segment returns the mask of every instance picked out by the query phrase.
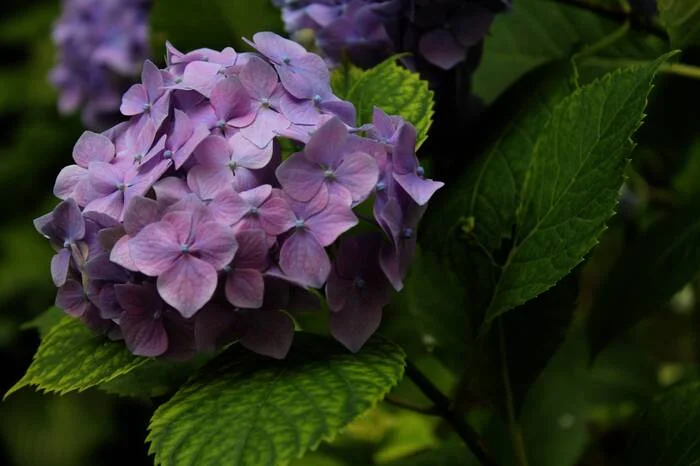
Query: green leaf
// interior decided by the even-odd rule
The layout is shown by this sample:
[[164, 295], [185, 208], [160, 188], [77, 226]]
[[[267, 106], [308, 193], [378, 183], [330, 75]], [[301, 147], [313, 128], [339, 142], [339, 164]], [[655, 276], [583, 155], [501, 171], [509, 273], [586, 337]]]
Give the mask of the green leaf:
[[[545, 63], [570, 57], [578, 48], [599, 43], [603, 39], [615, 33], [621, 24], [600, 17], [593, 12], [548, 0], [519, 0], [513, 3], [513, 11], [497, 17], [485, 42], [483, 61], [474, 76], [474, 92], [489, 103], [525, 73]], [[595, 56], [606, 61], [604, 68], [609, 71], [621, 66], [628, 60], [652, 60], [668, 50], [666, 42], [650, 35], [631, 30], [622, 38], [597, 51]]]
[[358, 354], [350, 354], [338, 344], [321, 337], [299, 333], [286, 360], [275, 361], [246, 351], [239, 346], [233, 347], [209, 363], [186, 383], [168, 402], [158, 408], [151, 421], [149, 438], [156, 463], [167, 466], [195, 463], [203, 466], [225, 464], [235, 466], [282, 465], [316, 447], [324, 440], [330, 440], [347, 424], [379, 401], [403, 377], [404, 353], [396, 344], [379, 337], [372, 338]]
[[628, 450], [630, 457], [630, 464], [642, 464], [652, 466], [663, 466], [667, 465], [682, 466], [697, 466], [700, 455], [700, 443], [698, 435], [700, 431], [700, 382], [695, 382], [672, 388], [658, 397], [648, 406], [646, 411], [636, 423], [637, 429]]
[[99, 385], [100, 389], [108, 393], [126, 397], [147, 398], [161, 396], [175, 392], [207, 359], [195, 358], [191, 360], [182, 362], [178, 361], [150, 360], [131, 371]]
[[693, 45], [700, 45], [700, 3], [694, 0], [659, 0], [658, 5], [661, 20], [669, 34], [671, 41], [673, 47], [683, 48]]
[[346, 62], [331, 72], [331, 87], [335, 95], [341, 99], [347, 99], [350, 94], [350, 91], [364, 72], [361, 68], [355, 66], [347, 60]]
[[57, 392], [61, 394], [76, 390], [80, 391], [107, 382], [131, 371], [148, 361], [148, 359], [135, 357], [128, 351], [122, 342], [115, 342], [93, 332], [77, 319], [66, 316], [46, 334], [34, 356], [32, 363], [23, 378], [6, 393], [5, 397], [25, 386], [35, 386], [47, 392]]
[[21, 326], [22, 330], [35, 329], [39, 332], [40, 337], [44, 338], [51, 329], [62, 321], [66, 315], [64, 311], [57, 307], [51, 307], [30, 321], [26, 322]]
[[615, 207], [630, 153], [634, 146], [630, 138], [641, 124], [655, 72], [668, 57], [664, 56], [652, 64], [627, 68], [609, 74], [597, 81], [578, 90], [558, 104], [536, 141], [517, 212], [515, 241], [502, 268], [491, 302], [486, 312], [487, 322], [530, 299], [549, 288], [576, 266], [596, 243]]
[[607, 279], [597, 293], [587, 327], [588, 335], [594, 356], [616, 337], [656, 311], [660, 311], [676, 292], [693, 279], [700, 269], [700, 203], [696, 202], [679, 208], [654, 224], [632, 244], [627, 247], [613, 267]]
[[462, 441], [454, 439], [447, 442], [439, 448], [433, 448], [407, 458], [387, 463], [386, 466], [478, 466], [481, 464], [466, 447]]
[[[358, 119], [361, 124], [371, 122], [374, 106], [378, 107], [388, 114], [401, 116], [416, 127], [418, 136], [417, 140], [419, 147], [425, 140], [432, 122], [434, 98], [434, 94], [429, 88], [428, 82], [420, 79], [418, 74], [399, 66], [396, 62], [397, 57], [393, 57], [359, 75], [350, 68], [350, 79], [354, 80], [354, 84], [347, 94], [346, 99], [353, 103], [357, 109]], [[341, 78], [335, 78], [336, 82]]]

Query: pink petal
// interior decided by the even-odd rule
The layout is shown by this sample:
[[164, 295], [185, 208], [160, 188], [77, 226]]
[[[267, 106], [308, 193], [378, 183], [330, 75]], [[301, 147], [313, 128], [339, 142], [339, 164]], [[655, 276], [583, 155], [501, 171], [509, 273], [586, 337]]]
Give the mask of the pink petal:
[[353, 300], [352, 303], [348, 302], [342, 310], [331, 314], [330, 319], [330, 326], [333, 337], [354, 353], [358, 352], [366, 342], [378, 328], [380, 324], [382, 315], [381, 307], [361, 305], [358, 300]]
[[184, 180], [176, 177], [168, 177], [152, 185], [159, 205], [171, 205], [186, 197], [191, 192]]
[[158, 277], [157, 282], [158, 291], [163, 300], [180, 312], [183, 317], [190, 318], [210, 300], [213, 295], [217, 285], [217, 273], [213, 266], [206, 262], [188, 254], [184, 255], [167, 270]]
[[325, 180], [324, 173], [320, 166], [308, 160], [304, 153], [295, 153], [282, 163], [276, 170], [276, 175], [285, 192], [294, 199], [303, 202], [307, 202], [316, 196]]
[[115, 155], [115, 149], [114, 145], [110, 139], [103, 135], [95, 133], [86, 130], [80, 137], [73, 148], [73, 158], [78, 165], [86, 169], [90, 162], [96, 161], [107, 162], [111, 161]]
[[262, 54], [269, 58], [274, 62], [282, 63], [282, 57], [295, 58], [303, 56], [308, 53], [304, 47], [290, 40], [284, 38], [272, 32], [258, 32], [253, 37], [253, 46]]
[[348, 140], [348, 131], [344, 123], [338, 117], [334, 117], [316, 130], [304, 149], [304, 153], [309, 160], [319, 165], [330, 167], [335, 167], [342, 156]]
[[123, 96], [120, 108], [121, 114], [128, 116], [138, 115], [144, 112], [144, 105], [148, 103], [148, 96], [145, 87], [141, 84], [133, 84]]
[[367, 198], [377, 183], [379, 176], [379, 171], [376, 160], [368, 154], [360, 152], [356, 152], [345, 156], [338, 167], [335, 171], [336, 182], [342, 185], [349, 190], [354, 204], [358, 203]]
[[91, 201], [85, 206], [84, 211], [85, 213], [92, 212], [102, 213], [117, 220], [122, 220], [124, 211], [124, 194], [118, 190], [115, 191], [103, 197], [99, 197]]
[[260, 208], [259, 216], [261, 225], [267, 234], [275, 236], [279, 235], [294, 227], [296, 218], [288, 203], [282, 197], [272, 195]]
[[253, 56], [241, 70], [239, 77], [240, 81], [253, 99], [261, 100], [270, 97], [276, 89], [278, 82], [278, 76], [274, 69], [265, 61], [255, 56]]
[[415, 127], [409, 123], [402, 123], [397, 132], [397, 141], [393, 152], [393, 156], [392, 160], [395, 172], [401, 174], [411, 173], [415, 171], [418, 166], [418, 161], [415, 154], [416, 142], [417, 135]]
[[196, 61], [188, 64], [184, 69], [182, 85], [188, 88], [195, 90], [209, 99], [213, 89], [219, 81], [223, 80], [224, 76], [218, 73], [222, 68], [221, 64], [201, 61]]
[[230, 306], [221, 305], [217, 303], [210, 303], [197, 313], [195, 319], [195, 329], [194, 329], [196, 345], [199, 351], [213, 351], [222, 346], [236, 340], [240, 339], [244, 330], [244, 321], [241, 313]]
[[229, 143], [232, 149], [233, 157], [237, 164], [248, 169], [260, 169], [266, 166], [271, 160], [273, 153], [273, 144], [269, 143], [262, 148], [260, 148], [245, 138], [242, 131], [229, 138]]
[[148, 97], [148, 101], [152, 103], [163, 94], [163, 79], [160, 71], [150, 60], [146, 60], [144, 63], [141, 76], [142, 78], [142, 82], [145, 88]]
[[263, 148], [267, 146], [275, 136], [289, 127], [291, 123], [285, 116], [270, 108], [260, 108], [255, 119], [249, 126], [241, 129], [241, 133], [250, 141], [258, 147]]
[[72, 280], [67, 280], [63, 286], [59, 288], [56, 296], [55, 305], [60, 308], [73, 317], [80, 317], [92, 306], [86, 298], [82, 285], [78, 281], [71, 279]]
[[71, 259], [71, 254], [70, 250], [66, 248], [62, 248], [52, 257], [50, 266], [52, 278], [55, 286], [60, 287], [66, 283]]
[[111, 164], [103, 162], [92, 162], [88, 169], [88, 174], [91, 186], [98, 193], [104, 195], [112, 193], [118, 189], [118, 185], [123, 182], [124, 178], [123, 174]]
[[258, 207], [269, 198], [272, 192], [272, 187], [269, 185], [262, 185], [255, 188], [249, 190], [243, 191], [239, 193], [244, 200], [249, 204], [254, 207]]
[[147, 226], [132, 238], [128, 242], [131, 257], [140, 272], [150, 276], [157, 276], [169, 269], [179, 260], [182, 254], [180, 250], [180, 244], [171, 225], [163, 222], [158, 222]]
[[211, 92], [211, 103], [215, 110], [218, 119], [229, 122], [232, 125], [237, 127], [249, 125], [256, 116], [251, 110], [251, 104], [250, 97], [237, 77], [231, 77], [218, 82]]
[[262, 231], [249, 230], [247, 231], [242, 231], [236, 234], [236, 239], [238, 243], [238, 251], [234, 259], [233, 265], [235, 268], [261, 270], [266, 269], [268, 262], [268, 256], [267, 235]]
[[159, 212], [158, 203], [152, 199], [140, 196], [132, 198], [129, 206], [125, 212], [123, 226], [127, 234], [134, 236], [143, 228], [149, 224], [157, 221]]
[[201, 199], [206, 200], [212, 199], [218, 193], [223, 192], [233, 189], [234, 175], [233, 171], [226, 167], [210, 168], [200, 165], [195, 165], [189, 172], [187, 178], [187, 184], [195, 193], [199, 195]]
[[326, 281], [331, 269], [330, 261], [326, 252], [316, 238], [310, 233], [301, 230], [294, 233], [283, 243], [280, 253], [280, 267], [284, 273], [293, 279], [307, 286], [315, 288], [321, 288]]
[[194, 151], [194, 154], [198, 162], [204, 167], [217, 168], [227, 165], [231, 158], [232, 151], [227, 139], [217, 135], [213, 135], [205, 138], [197, 147]]
[[138, 268], [131, 257], [129, 245], [130, 236], [125, 235], [115, 243], [110, 252], [110, 260], [116, 264], [121, 266], [130, 271], [138, 271]]
[[256, 353], [277, 359], [284, 359], [289, 351], [294, 337], [294, 324], [287, 314], [279, 311], [253, 310], [249, 312], [246, 318], [247, 329], [240, 342], [244, 347]]
[[322, 94], [329, 91], [329, 70], [323, 59], [318, 55], [307, 53], [306, 55], [293, 59], [293, 66], [279, 65], [276, 67], [283, 85], [291, 94], [300, 99], [309, 98], [313, 98], [317, 94]]
[[196, 127], [187, 141], [175, 151], [173, 158], [176, 169], [180, 169], [189, 158], [194, 151], [206, 137], [210, 135], [210, 132], [206, 125], [201, 124]]
[[257, 309], [261, 307], [263, 303], [264, 287], [263, 275], [260, 271], [251, 269], [242, 269], [234, 268], [227, 275], [225, 290], [226, 296], [229, 302], [236, 307], [252, 309]]
[[125, 313], [121, 318], [119, 322], [126, 346], [135, 356], [152, 357], [156, 357], [165, 353], [168, 348], [168, 337], [161, 319], [157, 319], [148, 314], [144, 315], [132, 315]]
[[292, 123], [302, 125], [317, 125], [321, 116], [321, 110], [314, 105], [313, 101], [296, 99], [290, 95], [285, 93], [280, 102], [280, 110]]
[[[75, 165], [70, 165], [63, 168], [60, 172], [56, 180], [53, 191], [55, 196], [60, 199], [64, 200], [70, 197], [74, 197], [74, 193], [78, 185], [84, 182], [88, 182], [88, 169]], [[84, 205], [81, 199], [75, 199], [79, 205]]]
[[328, 202], [327, 207], [318, 214], [311, 217], [306, 220], [306, 224], [316, 238], [322, 246], [327, 246], [331, 244], [342, 234], [358, 224], [358, 220], [349, 206], [342, 202], [333, 200]]
[[218, 271], [222, 269], [232, 261], [237, 250], [238, 246], [234, 233], [230, 228], [216, 221], [210, 221], [197, 224], [194, 231], [193, 240], [191, 251], [198, 254], [198, 257], [210, 264]]
[[232, 189], [218, 193], [213, 199], [209, 206], [216, 220], [227, 225], [233, 225], [243, 218], [249, 212], [249, 205], [241, 198], [239, 194]]
[[352, 294], [354, 286], [353, 280], [349, 278], [344, 278], [338, 275], [337, 266], [338, 265], [334, 264], [325, 287], [326, 291], [326, 297], [328, 305], [331, 311], [337, 312], [341, 310], [345, 305], [349, 296]]
[[444, 70], [449, 70], [466, 58], [467, 53], [467, 49], [459, 43], [459, 42], [451, 32], [445, 29], [439, 28], [424, 34], [419, 41], [419, 49], [423, 57], [432, 64]]
[[409, 195], [417, 204], [422, 206], [426, 204], [437, 190], [444, 186], [444, 183], [422, 178], [413, 173], [404, 174], [402, 175], [394, 173], [394, 178], [397, 182]]

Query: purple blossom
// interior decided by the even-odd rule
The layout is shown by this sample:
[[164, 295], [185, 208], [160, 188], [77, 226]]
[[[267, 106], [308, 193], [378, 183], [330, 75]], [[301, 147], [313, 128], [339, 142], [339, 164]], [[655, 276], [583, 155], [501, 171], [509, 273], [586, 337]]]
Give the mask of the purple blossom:
[[[406, 122], [375, 109], [374, 124], [354, 128], [355, 108], [331, 93], [327, 69], [318, 67], [324, 61], [295, 44], [270, 33], [255, 34], [255, 45], [264, 55], [204, 49], [183, 53], [167, 45], [167, 69], [159, 70], [149, 62], [143, 66], [142, 83], [133, 86], [123, 98], [123, 111], [129, 118], [102, 133], [85, 132], [74, 146], [74, 163], [60, 172], [53, 191], [63, 200], [54, 211], [34, 221], [58, 252], [50, 266], [58, 291], [55, 303], [90, 327], [113, 338], [123, 338], [131, 353], [148, 357], [188, 359], [195, 351], [211, 350], [234, 341], [257, 353], [283, 359], [291, 345], [295, 326], [286, 311], [319, 309], [319, 297], [306, 288], [326, 288], [334, 336], [356, 352], [379, 324], [390, 286], [400, 288], [415, 248], [415, 231], [429, 197], [442, 184], [425, 179], [415, 156], [415, 130]], [[331, 258], [326, 250], [359, 222], [352, 210], [368, 199], [372, 200], [377, 232], [356, 237], [344, 236]], [[283, 161], [279, 137], [305, 147]], [[317, 20], [326, 21], [333, 12], [309, 9]]]
[[177, 211], [166, 214], [159, 222], [148, 225], [129, 241], [131, 256], [139, 271], [149, 276], [158, 277], [157, 282], [158, 291], [162, 298], [187, 318], [195, 314], [213, 295], [217, 282], [217, 272], [230, 263], [236, 253], [237, 245], [233, 232], [220, 223], [206, 219], [194, 212]]
[[58, 63], [49, 76], [51, 83], [59, 89], [59, 110], [63, 113], [70, 113], [82, 107], [83, 122], [90, 127], [101, 127], [106, 120], [117, 114], [120, 104], [120, 96], [127, 87], [148, 53], [148, 12], [151, 0], [64, 0], [62, 14], [55, 24], [52, 37], [58, 49]]
[[307, 202], [300, 202], [288, 198], [288, 203], [292, 207], [293, 215], [286, 219], [286, 227], [293, 230], [281, 246], [279, 264], [282, 271], [292, 279], [306, 286], [320, 288], [325, 282], [330, 272], [331, 266], [329, 257], [324, 248], [334, 242], [339, 235], [356, 225], [358, 221], [349, 206], [350, 202], [349, 194], [344, 200], [341, 193], [340, 198], [330, 198], [327, 193], [322, 191], [314, 198]]
[[331, 312], [330, 325], [333, 336], [353, 352], [357, 352], [376, 330], [381, 320], [382, 308], [390, 302], [391, 287], [379, 264], [379, 254], [383, 241], [381, 234], [371, 233], [362, 235], [349, 237], [341, 241], [339, 250], [326, 286], [326, 294]]
[[379, 173], [376, 160], [369, 154], [358, 151], [351, 142], [346, 126], [337, 118], [333, 118], [318, 129], [308, 142], [303, 152], [295, 154], [281, 164], [277, 171], [277, 176], [284, 190], [293, 198], [299, 201], [308, 201], [319, 193], [322, 188], [327, 189], [332, 198], [341, 198], [345, 195], [338, 191], [344, 191], [348, 194], [352, 204], [356, 204], [366, 199], [377, 182]]

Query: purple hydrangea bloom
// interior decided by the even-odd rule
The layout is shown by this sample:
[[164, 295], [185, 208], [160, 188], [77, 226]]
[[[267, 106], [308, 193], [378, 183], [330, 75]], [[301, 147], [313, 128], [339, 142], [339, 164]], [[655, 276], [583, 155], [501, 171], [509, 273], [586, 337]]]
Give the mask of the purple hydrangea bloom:
[[120, 108], [121, 95], [133, 79], [148, 54], [148, 16], [151, 0], [63, 0], [63, 13], [53, 28], [53, 40], [59, 50], [58, 65], [50, 72], [50, 81], [59, 89], [59, 110], [63, 113], [69, 113], [81, 108], [83, 120], [88, 127], [102, 127], [105, 121], [115, 116]]
[[510, 0], [483, 2], [475, 0], [303, 0], [272, 0], [282, 11], [282, 17], [287, 31], [294, 36], [305, 31], [313, 32], [316, 45], [333, 64], [339, 64], [345, 56], [354, 64], [363, 68], [371, 67], [397, 53], [408, 52], [414, 56], [403, 60], [408, 66], [416, 65], [420, 69], [431, 67], [441, 70], [448, 70], [465, 61], [470, 52], [487, 34], [496, 13], [510, 7]]
[[[168, 43], [167, 68], [158, 70], [150, 61], [144, 65], [142, 83], [134, 85], [123, 97], [122, 112], [129, 118], [102, 133], [84, 132], [73, 150], [74, 164], [60, 171], [53, 191], [63, 201], [50, 213], [34, 221], [37, 228], [58, 251], [50, 266], [57, 289], [56, 305], [94, 329], [123, 340], [132, 353], [145, 357], [185, 358], [235, 341], [257, 353], [283, 359], [291, 345], [295, 326], [286, 311], [320, 308], [318, 296], [307, 288], [325, 289], [332, 310], [331, 333], [352, 351], [357, 351], [378, 326], [392, 286], [399, 290], [415, 248], [415, 230], [429, 198], [443, 184], [425, 179], [415, 154], [415, 129], [405, 121], [376, 110], [374, 125], [354, 128], [355, 108], [331, 93], [328, 74], [321, 58], [272, 33], [255, 34], [254, 44], [261, 54], [201, 49], [184, 54]], [[358, 219], [353, 210], [365, 202], [374, 202], [375, 233], [351, 236]], [[283, 160], [279, 138], [287, 138], [305, 147]]]

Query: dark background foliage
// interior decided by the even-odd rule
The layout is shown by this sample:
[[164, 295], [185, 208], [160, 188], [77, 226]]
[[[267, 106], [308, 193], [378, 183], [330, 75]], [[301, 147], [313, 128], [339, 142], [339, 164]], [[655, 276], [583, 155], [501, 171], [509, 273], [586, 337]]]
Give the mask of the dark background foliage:
[[[649, 428], [636, 433], [642, 421], [682, 413], [667, 390], [679, 390], [697, 403], [699, 389], [684, 384], [696, 377], [700, 342], [700, 283], [694, 280], [683, 286], [676, 281], [693, 276], [698, 266], [683, 250], [668, 263], [655, 261], [675, 237], [672, 229], [691, 230], [700, 210], [695, 206], [700, 189], [700, 80], [663, 71], [651, 98], [646, 122], [639, 133], [618, 212], [587, 260], [554, 288], [497, 321], [501, 335], [472, 341], [473, 327], [479, 324], [481, 301], [490, 284], [472, 250], [467, 266], [454, 268], [473, 245], [469, 220], [445, 243], [454, 272], [448, 268], [430, 231], [437, 220], [428, 215], [422, 251], [405, 288], [388, 310], [384, 333], [402, 344], [413, 361], [447, 393], [453, 394], [502, 466], [514, 464], [509, 427], [490, 411], [505, 411], [503, 389], [493, 377], [472, 375], [507, 370], [511, 376], [513, 407], [518, 413], [519, 436], [527, 449], [530, 466], [616, 466], [645, 463], [645, 448], [665, 433]], [[33, 228], [30, 220], [52, 208], [51, 186], [60, 168], [69, 163], [71, 148], [83, 129], [78, 116], [62, 117], [56, 112], [56, 94], [45, 78], [55, 59], [49, 31], [59, 12], [59, 2], [46, 0], [4, 1], [0, 29], [0, 192], [4, 200], [0, 236], [0, 393], [4, 393], [26, 371], [39, 340], [35, 331], [21, 326], [53, 304], [54, 290], [48, 270], [51, 250]], [[549, 0], [524, 1], [530, 14], [500, 17], [483, 47], [483, 62], [473, 79], [456, 71], [446, 76], [437, 93], [436, 120], [428, 143], [420, 150], [436, 179], [455, 181], [521, 108], [532, 109], [532, 98], [570, 55], [595, 45], [618, 29], [622, 23]], [[130, 400], [95, 390], [63, 396], [41, 394], [25, 389], [0, 404], [0, 466], [152, 465], [144, 443], [148, 420], [160, 400]], [[352, 425], [331, 445], [325, 444], [296, 465], [471, 465], [473, 460], [440, 418], [420, 415], [385, 402]], [[261, 30], [282, 31], [278, 13], [268, 1], [209, 0], [201, 1], [155, 1], [152, 20], [153, 59], [162, 64], [165, 38], [182, 50], [200, 47], [244, 49], [240, 38]], [[642, 20], [621, 40], [580, 61], [581, 83], [628, 62], [646, 59], [669, 48]], [[394, 390], [391, 398], [425, 406], [430, 403], [407, 381]], [[685, 65], [700, 65], [700, 51], [688, 47], [681, 58]], [[664, 404], [646, 410], [656, 396]], [[507, 357], [499, 358], [503, 343], [507, 341]], [[598, 329], [617, 327], [609, 336]], [[468, 97], [470, 88], [482, 99]], [[687, 416], [687, 421], [698, 423], [697, 416]], [[499, 249], [508, 253], [507, 240]]]

